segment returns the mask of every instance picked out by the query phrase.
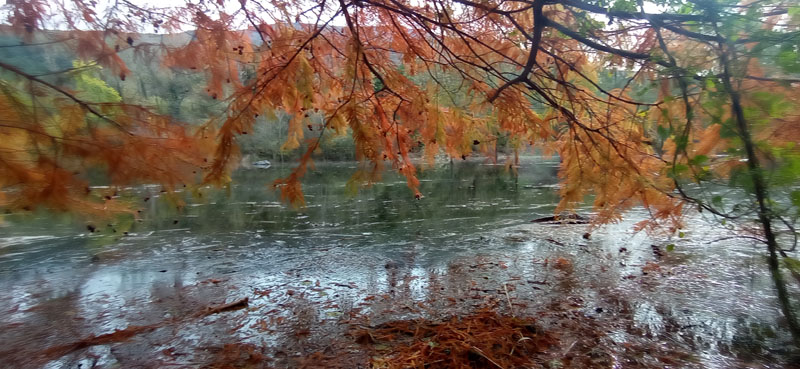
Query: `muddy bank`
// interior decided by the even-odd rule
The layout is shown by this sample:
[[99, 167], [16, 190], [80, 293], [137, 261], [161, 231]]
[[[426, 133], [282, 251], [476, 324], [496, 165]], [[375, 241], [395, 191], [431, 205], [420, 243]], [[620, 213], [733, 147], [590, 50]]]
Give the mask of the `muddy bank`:
[[[184, 251], [151, 249], [139, 255], [116, 258], [102, 254], [78, 275], [67, 270], [38, 270], [26, 283], [3, 292], [2, 356], [9, 367], [122, 367], [203, 366], [236, 363], [261, 367], [350, 367], [391, 362], [399, 347], [411, 347], [414, 342], [431, 337], [379, 337], [388, 324], [442, 325], [488, 311], [497, 316], [530, 321], [546, 339], [529, 359], [534, 367], [739, 367], [785, 367], [796, 365], [762, 268], [758, 251], [747, 245], [703, 244], [725, 234], [708, 231], [679, 240], [673, 252], [664, 251], [667, 241], [625, 231], [627, 223], [596, 230], [588, 241], [582, 237], [586, 226], [569, 224], [511, 226], [464, 240], [469, 248], [428, 250], [412, 243], [394, 247], [392, 252], [332, 244], [297, 251], [283, 246], [255, 252], [249, 247], [200, 246]], [[481, 354], [467, 354], [478, 364]], [[364, 332], [374, 332], [372, 338], [364, 340]]]

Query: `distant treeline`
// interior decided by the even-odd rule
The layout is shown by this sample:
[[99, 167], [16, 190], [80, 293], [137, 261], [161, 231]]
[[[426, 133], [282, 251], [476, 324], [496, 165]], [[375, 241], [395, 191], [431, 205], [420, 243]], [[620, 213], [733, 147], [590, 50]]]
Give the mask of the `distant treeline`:
[[[170, 116], [177, 121], [197, 126], [208, 123], [210, 119], [221, 118], [227, 113], [227, 101], [213, 99], [205, 90], [207, 82], [205, 74], [200, 71], [168, 67], [163, 64], [164, 50], [185, 45], [193, 38], [190, 32], [170, 35], [150, 34], [131, 35], [128, 40], [134, 48], [123, 48], [117, 54], [124, 60], [131, 72], [124, 79], [103, 70], [88, 60], [81, 60], [66, 44], [71, 38], [70, 33], [58, 31], [38, 32], [26, 41], [0, 29], [0, 61], [16, 66], [31, 74], [35, 75], [59, 85], [73, 85], [78, 90], [79, 80], [88, 74], [106, 83], [102, 88], [112, 88], [124, 102], [146, 106], [162, 114]], [[288, 122], [291, 117], [281, 111], [276, 111], [274, 115], [258, 117], [261, 124], [257, 124], [252, 132], [247, 132], [237, 138], [243, 156], [252, 161], [264, 159], [278, 162], [295, 160], [305, 151], [305, 144], [293, 150], [283, 150], [282, 146], [288, 135]], [[342, 161], [355, 160], [355, 149], [351, 133], [338, 134], [330, 130], [322, 131], [324, 117], [318, 116], [307, 128], [306, 137], [316, 137], [322, 135], [321, 146], [315, 153], [318, 160]], [[444, 84], [441, 94], [442, 105], [466, 104], [471, 97], [466, 93], [459, 93], [457, 87], [461, 82], [458, 76], [435, 70], [436, 76], [423, 73], [408, 77], [422, 85], [427, 85], [435, 77], [438, 83]], [[521, 143], [510, 141], [506, 135], [498, 133], [494, 141], [494, 158], [511, 154]], [[624, 83], [624, 76], [610, 73], [601, 77], [601, 82], [613, 88]], [[253, 77], [253, 72], [245, 65], [240, 72], [240, 78], [244, 82]]]

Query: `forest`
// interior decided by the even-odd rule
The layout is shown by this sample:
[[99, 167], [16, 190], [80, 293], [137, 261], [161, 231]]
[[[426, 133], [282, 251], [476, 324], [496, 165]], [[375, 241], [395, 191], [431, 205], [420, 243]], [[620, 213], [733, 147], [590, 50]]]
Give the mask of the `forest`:
[[800, 368], [800, 258], [797, 251], [800, 184], [800, 4], [790, 0], [190, 0], [152, 1], [10, 0], [0, 7], [0, 319], [0, 360], [11, 368], [209, 367], [222, 368]]

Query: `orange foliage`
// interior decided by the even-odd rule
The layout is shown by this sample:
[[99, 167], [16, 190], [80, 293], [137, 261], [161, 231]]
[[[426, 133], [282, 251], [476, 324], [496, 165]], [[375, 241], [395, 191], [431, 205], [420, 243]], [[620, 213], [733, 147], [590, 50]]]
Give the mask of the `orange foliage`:
[[168, 117], [156, 114], [143, 107], [121, 103], [89, 103], [63, 100], [57, 96], [44, 96], [40, 101], [49, 101], [54, 107], [52, 111], [40, 110], [19, 96], [0, 94], [0, 111], [5, 114], [0, 127], [0, 133], [4, 138], [0, 143], [0, 190], [5, 195], [0, 198], [0, 207], [30, 210], [41, 204], [54, 209], [92, 213], [98, 215], [111, 214], [127, 210], [126, 204], [118, 204], [112, 196], [102, 197], [90, 190], [88, 172], [93, 168], [103, 168], [109, 185], [120, 186], [141, 183], [161, 183], [168, 191], [198, 181], [197, 173], [202, 170], [211, 154], [212, 141], [192, 135], [185, 125], [178, 124]]
[[[725, 146], [719, 124], [708, 124], [713, 114], [697, 94], [675, 93], [690, 76], [675, 77], [671, 74], [713, 67], [718, 52], [704, 39], [677, 26], [662, 29], [660, 20], [617, 30], [607, 27], [575, 32], [587, 25], [575, 9], [603, 15], [607, 10], [579, 2], [458, 2], [458, 11], [434, 2], [368, 0], [310, 3], [295, 1], [248, 2], [218, 1], [164, 9], [149, 8], [126, 2], [100, 20], [93, 4], [52, 5], [41, 1], [10, 2], [8, 24], [16, 34], [27, 35], [59, 16], [72, 32], [68, 43], [82, 60], [93, 60], [123, 79], [130, 71], [118, 55], [121, 45], [135, 46], [131, 35], [148, 27], [169, 32], [192, 29], [190, 42], [164, 50], [163, 65], [206, 74], [208, 95], [227, 105], [224, 116], [212, 116], [195, 130], [133, 104], [83, 101], [68, 89], [8, 65], [0, 65], [3, 71], [29, 83], [37, 94], [57, 107], [46, 116], [36, 114], [34, 104], [7, 96], [0, 97], [0, 111], [6, 116], [0, 129], [7, 139], [0, 143], [0, 197], [3, 207], [28, 208], [41, 204], [60, 209], [110, 209], [105, 202], [87, 201], [83, 174], [89, 167], [104, 167], [113, 185], [153, 182], [172, 188], [184, 183], [226, 183], [239, 158], [236, 136], [251, 131], [258, 117], [281, 111], [291, 116], [283, 151], [304, 147], [305, 153], [293, 174], [272, 184], [286, 202], [304, 205], [301, 182], [325, 131], [351, 132], [361, 166], [350, 181], [353, 189], [377, 180], [386, 166], [406, 176], [409, 188], [419, 197], [418, 164], [411, 152], [421, 146], [423, 163], [431, 164], [440, 151], [455, 159], [470, 156], [475, 144], [487, 154], [504, 134], [516, 150], [535, 146], [560, 156], [561, 201], [556, 212], [569, 211], [592, 195], [597, 222], [615, 222], [625, 210], [642, 204], [652, 212], [654, 224], [663, 219], [679, 223], [682, 200], [672, 195], [677, 179], [669, 171], [699, 155], [710, 156]], [[604, 90], [597, 74], [626, 69], [634, 76], [622, 88]], [[631, 95], [630, 83], [661, 83], [657, 101], [639, 101]], [[788, 87], [761, 77], [741, 83], [742, 90], [779, 89], [792, 96]], [[324, 120], [319, 137], [306, 138], [304, 128], [321, 116]], [[696, 16], [666, 13], [660, 19], [683, 21]], [[764, 74], [755, 62], [744, 66], [755, 78]], [[779, 125], [795, 131], [797, 119], [782, 118]], [[663, 142], [655, 142], [657, 128], [671, 133]], [[722, 105], [717, 121], [730, 117], [729, 107]], [[632, 10], [627, 19], [649, 19]], [[678, 136], [688, 140], [685, 146], [675, 145]], [[45, 127], [55, 121], [61, 133]], [[721, 161], [713, 163], [719, 168], [734, 165]], [[776, 136], [776, 130], [766, 130], [761, 136]], [[244, 69], [255, 72], [242, 79]], [[457, 82], [445, 84], [442, 75]], [[698, 86], [712, 93], [715, 87]]]

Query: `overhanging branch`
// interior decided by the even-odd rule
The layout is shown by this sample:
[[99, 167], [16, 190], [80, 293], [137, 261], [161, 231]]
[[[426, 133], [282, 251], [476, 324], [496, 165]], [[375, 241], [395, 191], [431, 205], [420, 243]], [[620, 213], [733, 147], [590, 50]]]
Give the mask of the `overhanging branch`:
[[488, 99], [489, 102], [493, 102], [505, 89], [515, 84], [528, 80], [528, 76], [536, 63], [536, 58], [540, 45], [543, 31], [547, 23], [547, 19], [543, 13], [544, 0], [536, 0], [533, 7], [533, 16], [534, 26], [530, 51], [527, 62], [522, 71], [516, 78], [508, 81], [499, 87]]

